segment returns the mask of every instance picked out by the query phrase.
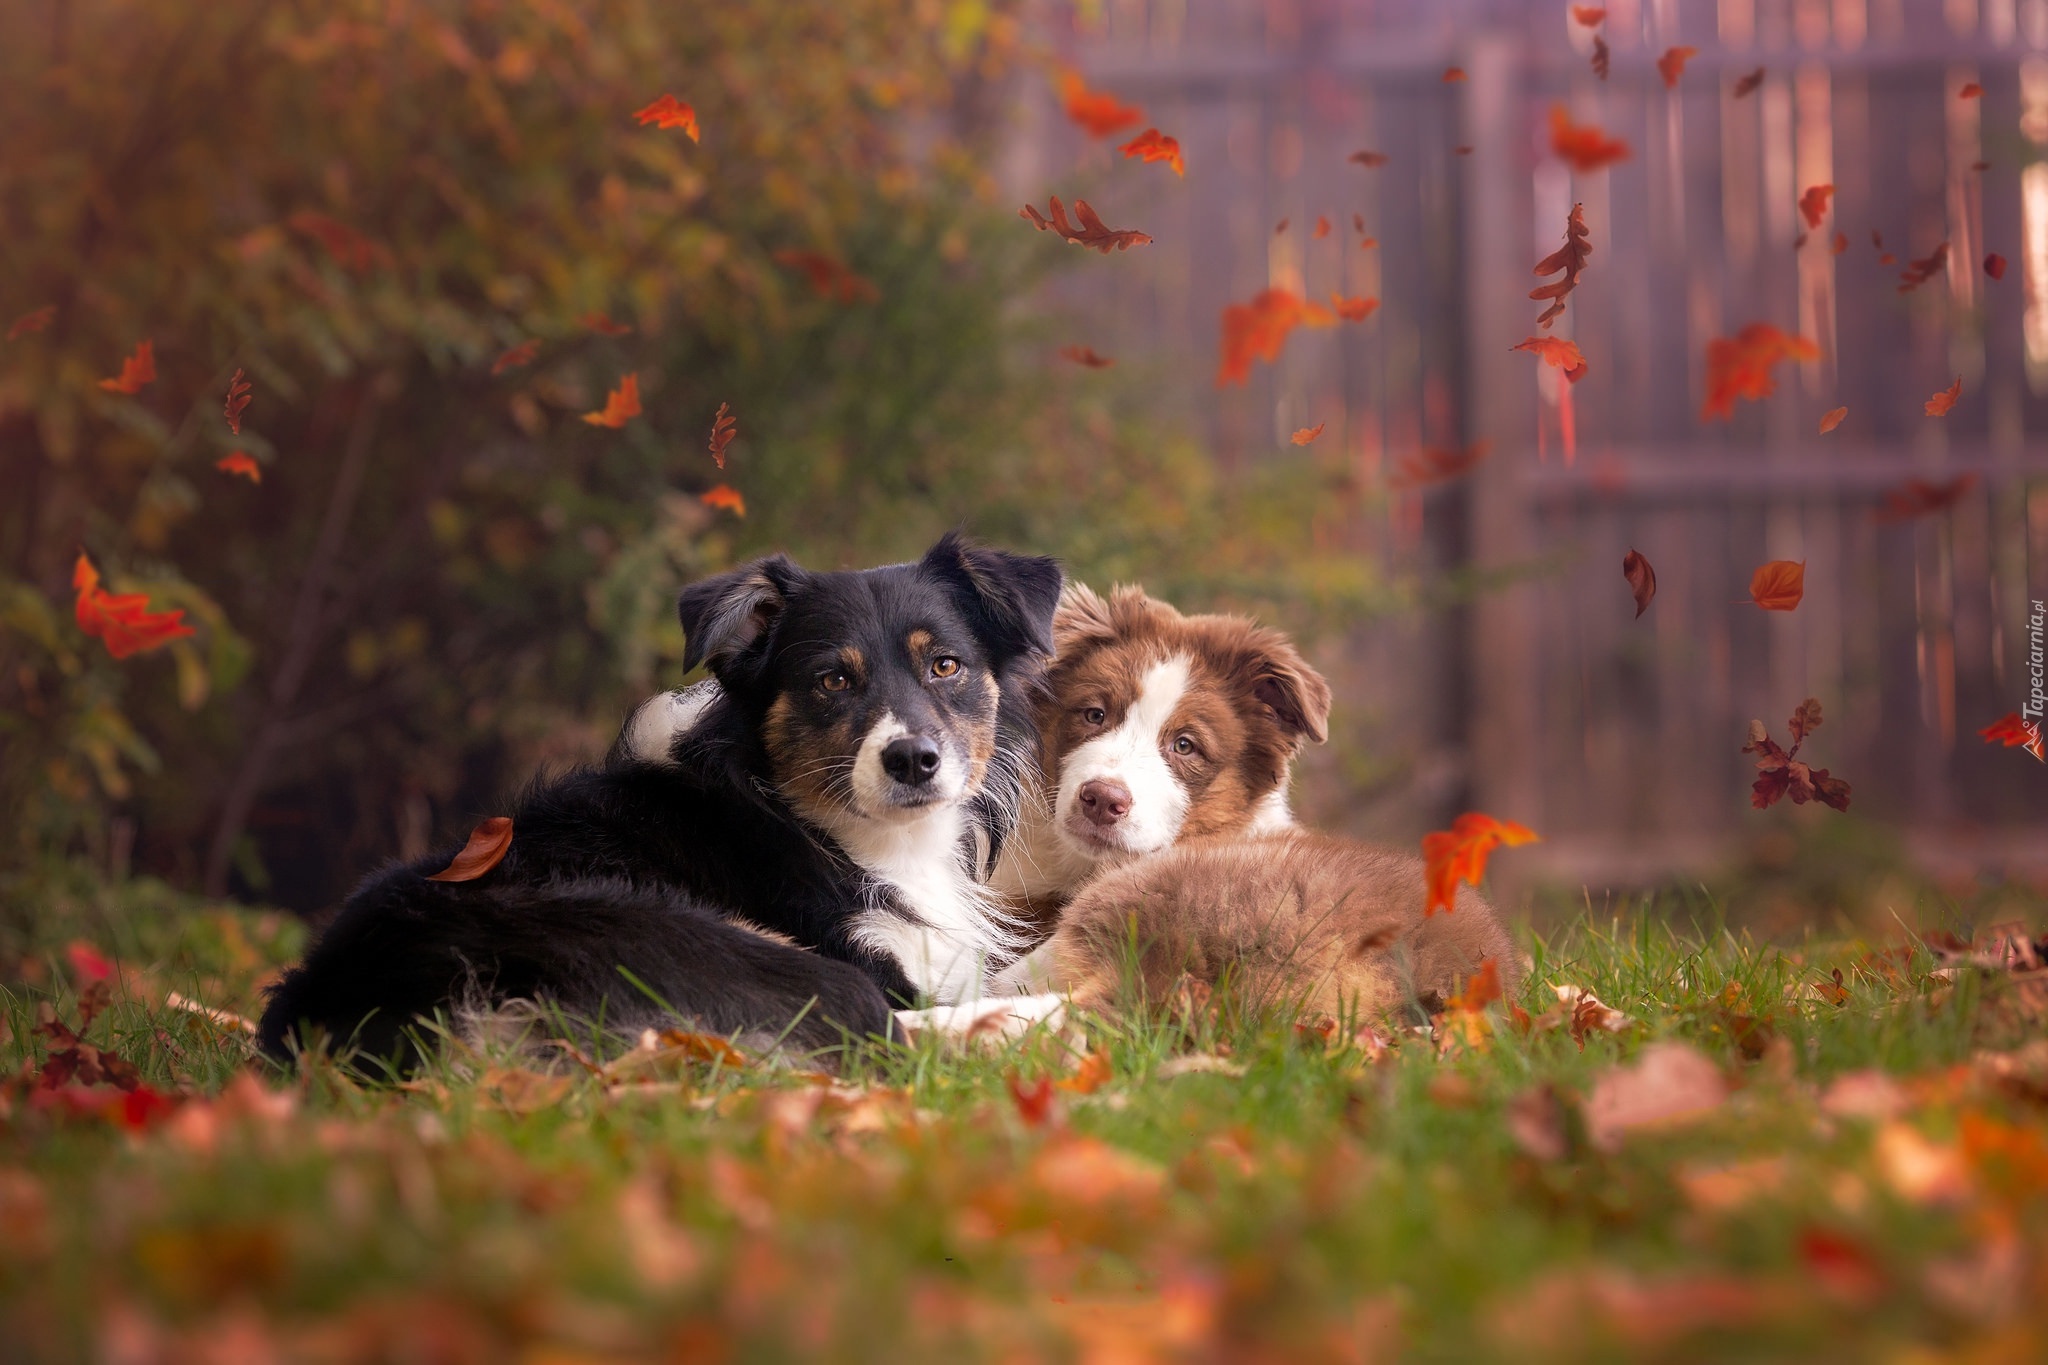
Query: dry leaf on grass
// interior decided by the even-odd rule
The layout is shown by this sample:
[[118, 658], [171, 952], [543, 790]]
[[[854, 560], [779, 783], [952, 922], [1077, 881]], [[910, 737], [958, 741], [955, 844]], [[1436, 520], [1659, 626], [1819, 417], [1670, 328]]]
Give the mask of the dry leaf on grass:
[[1632, 1135], [1679, 1127], [1711, 1115], [1725, 1104], [1730, 1090], [1718, 1066], [1702, 1052], [1686, 1044], [1665, 1041], [1645, 1048], [1634, 1064], [1610, 1068], [1599, 1075], [1583, 1107], [1589, 1140], [1600, 1149], [1614, 1152]]

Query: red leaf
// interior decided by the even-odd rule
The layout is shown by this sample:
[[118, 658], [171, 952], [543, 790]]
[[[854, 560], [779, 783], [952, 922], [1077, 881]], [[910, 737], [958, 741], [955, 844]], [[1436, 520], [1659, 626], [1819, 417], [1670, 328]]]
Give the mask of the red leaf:
[[627, 421], [642, 414], [636, 375], [629, 373], [622, 380], [618, 388], [608, 394], [605, 407], [601, 410], [582, 414], [582, 420], [589, 424], [616, 429], [624, 426]]
[[1607, 11], [1605, 7], [1573, 5], [1570, 10], [1572, 18], [1576, 24], [1589, 28], [1598, 26], [1606, 19]]
[[83, 553], [75, 564], [73, 583], [76, 592], [75, 619], [82, 632], [102, 639], [110, 655], [117, 660], [161, 647], [174, 639], [196, 635], [193, 628], [183, 623], [183, 609], [154, 613], [148, 612], [146, 594], [109, 594], [100, 587], [100, 575]]
[[1483, 813], [1469, 812], [1459, 815], [1450, 830], [1426, 833], [1421, 841], [1428, 895], [1424, 917], [1439, 911], [1453, 911], [1457, 884], [1461, 881], [1477, 886], [1483, 878], [1489, 855], [1496, 846], [1516, 846], [1539, 840], [1534, 832], [1515, 822], [1501, 821]]
[[1961, 394], [1961, 380], [1959, 376], [1950, 387], [1931, 396], [1924, 405], [1925, 415], [1937, 417], [1945, 416], [1951, 411]]
[[1288, 335], [1297, 326], [1330, 327], [1338, 322], [1337, 312], [1307, 302], [1286, 289], [1264, 289], [1248, 303], [1227, 305], [1222, 314], [1222, 355], [1216, 387], [1247, 381], [1253, 359], [1262, 359], [1269, 364], [1276, 362]]
[[744, 498], [737, 490], [725, 484], [721, 483], [699, 495], [702, 503], [707, 506], [729, 510], [737, 516], [744, 518], [746, 511]]
[[1058, 355], [1062, 358], [1088, 368], [1106, 368], [1115, 364], [1114, 358], [1101, 356], [1089, 347], [1077, 344], [1070, 344], [1060, 348]]
[[1085, 1094], [1096, 1093], [1113, 1075], [1110, 1054], [1106, 1049], [1098, 1049], [1085, 1056], [1071, 1075], [1054, 1082], [1057, 1088], [1070, 1093]]
[[1013, 1071], [1006, 1075], [1005, 1082], [1019, 1115], [1028, 1126], [1035, 1128], [1046, 1127], [1058, 1118], [1054, 1106], [1055, 1092], [1052, 1078], [1042, 1077], [1028, 1086], [1022, 1083], [1017, 1073]]
[[1326, 429], [1327, 421], [1310, 428], [1297, 429], [1292, 435], [1291, 439], [1292, 443], [1298, 446], [1305, 446], [1313, 442]]
[[1879, 522], [1897, 522], [1931, 514], [1952, 506], [1960, 497], [1977, 483], [1978, 475], [1967, 473], [1939, 484], [1911, 477], [1896, 489], [1887, 490], [1882, 502], [1873, 515]]
[[1595, 125], [1575, 125], [1562, 104], [1552, 106], [1550, 114], [1551, 145], [1555, 153], [1579, 171], [1589, 173], [1626, 159], [1631, 155], [1628, 143], [1612, 138]]
[[1317, 241], [1328, 236], [1331, 230], [1331, 226], [1327, 217], [1318, 215], [1311, 237]]
[[1737, 399], [1760, 400], [1774, 392], [1773, 368], [1783, 360], [1812, 361], [1820, 357], [1818, 344], [1765, 323], [1752, 323], [1732, 338], [1714, 338], [1707, 347], [1707, 395], [1701, 414], [1702, 421], [1714, 418], [1731, 419]]
[[1555, 337], [1532, 337], [1511, 347], [1511, 351], [1527, 351], [1537, 356], [1547, 364], [1570, 373], [1575, 370], [1583, 372], [1587, 363], [1573, 340]]
[[1463, 82], [1467, 79], [1467, 75], [1463, 68], [1456, 66], [1449, 66], [1444, 71], [1441, 78], [1444, 83], [1454, 83]]
[[1740, 77], [1735, 83], [1732, 89], [1732, 96], [1736, 99], [1746, 98], [1760, 87], [1765, 77], [1766, 69], [1760, 66], [1751, 72]]
[[736, 421], [729, 413], [729, 405], [722, 402], [716, 413], [709, 440], [709, 449], [718, 468], [722, 471], [726, 466], [726, 450], [736, 434]]
[[56, 305], [48, 305], [21, 315], [10, 324], [5, 335], [7, 341], [12, 341], [24, 336], [44, 330], [53, 322], [57, 312]]
[[1592, 252], [1589, 232], [1583, 220], [1583, 204], [1575, 204], [1568, 215], [1565, 242], [1559, 249], [1535, 264], [1533, 273], [1539, 277], [1562, 273], [1561, 280], [1540, 286], [1529, 293], [1531, 300], [1547, 300], [1551, 303], [1538, 318], [1539, 326], [1548, 329], [1565, 310], [1565, 298], [1575, 288]]
[[[1492, 957], [1481, 960], [1478, 971], [1466, 978], [1463, 989], [1446, 1002], [1448, 1008], [1465, 1013], [1479, 1013], [1489, 1005], [1502, 999], [1504, 994], [1500, 980], [1497, 962]], [[1443, 908], [1448, 912], [1451, 907], [1447, 905]]]
[[1751, 600], [1763, 610], [1791, 611], [1797, 608], [1803, 599], [1804, 561], [1771, 561], [1759, 567], [1753, 574], [1750, 586]]
[[64, 952], [73, 972], [87, 982], [107, 981], [113, 974], [113, 964], [89, 942], [79, 940], [68, 944]]
[[1845, 405], [1830, 410], [1822, 416], [1818, 429], [1819, 434], [1827, 434], [1832, 432], [1846, 419], [1849, 410]]
[[681, 129], [694, 143], [701, 140], [695, 111], [691, 105], [681, 102], [672, 94], [665, 93], [635, 113], [633, 117], [642, 127], [651, 124], [660, 129]]
[[1900, 283], [1896, 288], [1900, 294], [1911, 292], [1938, 274], [1945, 268], [1949, 253], [1949, 242], [1943, 241], [1928, 256], [1915, 260], [1910, 260], [1900, 275]]
[[238, 367], [231, 379], [224, 406], [224, 416], [232, 434], [240, 435], [242, 415], [252, 400], [251, 395], [252, 385], [243, 378], [244, 371]]
[[123, 360], [120, 375], [99, 380], [97, 386], [103, 390], [132, 396], [157, 378], [152, 341], [143, 340], [132, 355]]
[[1849, 245], [1849, 240], [1845, 232], [1837, 231], [1833, 237], [1831, 245], [1831, 254], [1839, 256], [1845, 253]]
[[475, 827], [464, 847], [443, 870], [428, 876], [426, 880], [452, 883], [478, 880], [500, 863], [509, 850], [513, 837], [513, 823], [509, 817], [491, 817]]
[[498, 356], [491, 366], [490, 374], [495, 377], [508, 370], [523, 367], [531, 363], [537, 357], [542, 343], [537, 339], [530, 339], [511, 347]]
[[1401, 457], [1389, 481], [1390, 488], [1397, 490], [1411, 489], [1446, 481], [1469, 472], [1490, 453], [1491, 443], [1482, 439], [1461, 450], [1452, 449], [1424, 448], [1412, 455]]
[[1990, 253], [1984, 258], [1983, 267], [1985, 272], [1993, 281], [2002, 280], [2007, 268], [2007, 262], [2003, 256], [1996, 253]]
[[1378, 298], [1348, 297], [1333, 293], [1331, 297], [1331, 309], [1339, 319], [1350, 322], [1363, 322], [1372, 315], [1379, 305]]
[[1625, 578], [1631, 588], [1636, 604], [1636, 618], [1639, 619], [1656, 594], [1656, 579], [1654, 570], [1649, 561], [1636, 550], [1629, 548], [1622, 565]]
[[1119, 149], [1126, 159], [1136, 157], [1147, 163], [1165, 161], [1178, 177], [1184, 175], [1184, 163], [1180, 145], [1175, 138], [1164, 135], [1156, 128], [1149, 128]]
[[1390, 158], [1386, 155], [1375, 151], [1361, 150], [1354, 153], [1347, 159], [1352, 162], [1367, 168], [1379, 168], [1389, 163]]
[[1669, 48], [1657, 59], [1656, 66], [1667, 88], [1675, 88], [1681, 77], [1686, 64], [1691, 58], [1697, 55], [1697, 49], [1690, 46], [1674, 46]]
[[797, 249], [783, 249], [773, 253], [772, 259], [777, 263], [805, 273], [818, 297], [849, 304], [857, 302], [878, 300], [881, 294], [874, 284], [831, 256], [819, 252]]
[[1089, 90], [1083, 78], [1076, 72], [1069, 70], [1062, 74], [1060, 82], [1062, 99], [1067, 116], [1092, 137], [1104, 138], [1143, 121], [1143, 114], [1140, 108], [1123, 104], [1108, 94]]
[[2022, 748], [2040, 761], [2048, 761], [2048, 753], [2044, 753], [2044, 736], [2040, 721], [2028, 721], [2019, 712], [2012, 712], [1977, 733], [1987, 743], [2001, 744], [2007, 748]]
[[1818, 228], [1827, 211], [1829, 201], [1836, 189], [1833, 184], [1822, 184], [1809, 187], [1802, 195], [1798, 204], [1798, 208], [1810, 229]]
[[1967, 100], [1981, 97], [1984, 93], [1981, 85], [1976, 82], [1967, 82], [1958, 90], [1958, 98]]
[[1018, 214], [1028, 219], [1041, 231], [1050, 230], [1070, 242], [1108, 254], [1113, 250], [1125, 250], [1132, 246], [1151, 243], [1153, 239], [1142, 231], [1108, 229], [1085, 200], [1076, 199], [1074, 208], [1079, 228], [1069, 222], [1060, 199], [1053, 195], [1050, 200], [1050, 218], [1040, 215], [1034, 205], [1026, 205]]
[[253, 484], [260, 484], [262, 480], [262, 471], [256, 461], [245, 451], [237, 450], [216, 461], [215, 468], [220, 472], [245, 478]]

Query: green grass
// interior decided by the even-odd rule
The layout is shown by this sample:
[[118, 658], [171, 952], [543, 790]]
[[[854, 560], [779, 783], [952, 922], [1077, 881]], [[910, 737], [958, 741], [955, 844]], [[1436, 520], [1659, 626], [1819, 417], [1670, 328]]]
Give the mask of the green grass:
[[[836, 1086], [778, 1066], [690, 1063], [671, 1056], [617, 1084], [570, 1067], [535, 1075], [533, 1051], [449, 1055], [403, 1088], [359, 1085], [331, 1064], [289, 1075], [250, 1064], [240, 1037], [162, 1004], [167, 991], [253, 1014], [259, 978], [303, 946], [288, 920], [190, 903], [158, 888], [70, 884], [42, 891], [47, 912], [15, 926], [16, 978], [0, 989], [0, 1071], [23, 1072], [0, 1105], [0, 1355], [30, 1361], [268, 1349], [277, 1359], [1177, 1360], [2034, 1359], [2047, 1345], [2032, 1309], [2048, 1282], [2048, 1072], [2036, 1055], [2031, 1089], [1982, 1059], [2041, 1036], [2003, 977], [1938, 977], [1925, 949], [1882, 962], [1852, 938], [1778, 946], [1664, 924], [1654, 905], [1525, 940], [1535, 965], [1521, 998], [1494, 1008], [1485, 1046], [1445, 1050], [1411, 1034], [1375, 1062], [1337, 1030], [1330, 1046], [1281, 1017], [1133, 1018], [970, 1053], [936, 1046], [857, 1057]], [[120, 958], [122, 988], [89, 1037], [138, 1063], [149, 1084], [193, 1097], [146, 1132], [51, 1112], [29, 1090], [46, 1042], [30, 1033], [39, 1000], [68, 1016], [75, 998], [62, 945], [76, 936]], [[1734, 1086], [1728, 1102], [1704, 1117], [1602, 1150], [1589, 1140], [1580, 1109], [1602, 1075], [1669, 1039], [1702, 1049]], [[1554, 980], [1585, 987], [1638, 1022], [1621, 1033], [1518, 1032], [1507, 1006], [1542, 1015]], [[1836, 1078], [1871, 1067], [1899, 1079], [1905, 1108], [1885, 1120], [1828, 1115], [1819, 1098]], [[1107, 1052], [1110, 1079], [1092, 1093], [1059, 1092], [1049, 1123], [1027, 1123], [1008, 1080], [1069, 1075], [1090, 1050]], [[1547, 1086], [1561, 1101], [1563, 1158], [1532, 1157], [1513, 1137], [1509, 1114]], [[1240, 1073], [1174, 1070], [1186, 1053], [1219, 1056]], [[1812, 990], [1839, 967], [1848, 996], [1838, 1005]]]

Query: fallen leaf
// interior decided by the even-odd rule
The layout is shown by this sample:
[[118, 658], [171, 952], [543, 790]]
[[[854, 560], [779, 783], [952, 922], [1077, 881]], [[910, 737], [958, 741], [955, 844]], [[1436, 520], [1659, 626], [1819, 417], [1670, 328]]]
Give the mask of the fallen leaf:
[[1850, 784], [1832, 777], [1826, 769], [1814, 769], [1796, 758], [1807, 736], [1822, 724], [1822, 709], [1817, 699], [1808, 698], [1799, 706], [1788, 723], [1793, 744], [1789, 752], [1772, 740], [1761, 720], [1751, 719], [1746, 743], [1740, 752], [1757, 754], [1758, 775], [1752, 786], [1752, 807], [1764, 810], [1788, 795], [1795, 805], [1816, 801], [1845, 812], [1850, 804]]
[[1079, 227], [1068, 222], [1065, 209], [1057, 195], [1050, 198], [1050, 218], [1040, 215], [1035, 206], [1026, 204], [1018, 215], [1027, 218], [1041, 231], [1050, 230], [1072, 243], [1108, 254], [1113, 250], [1125, 250], [1132, 246], [1151, 243], [1153, 239], [1148, 234], [1135, 230], [1108, 229], [1086, 201], [1077, 199], [1073, 205]]
[[1935, 513], [1953, 505], [1979, 481], [1976, 473], [1965, 473], [1940, 484], [1911, 477], [1897, 488], [1886, 490], [1882, 501], [1873, 513], [1874, 519], [1883, 522], [1897, 522]]
[[1567, 1015], [1563, 1021], [1573, 1039], [1583, 1048], [1586, 1035], [1596, 1031], [1614, 1033], [1625, 1032], [1634, 1022], [1626, 1013], [1607, 1005], [1591, 992], [1579, 986], [1554, 983], [1552, 988]]
[[1820, 184], [1808, 188], [1802, 195], [1798, 203], [1799, 210], [1810, 229], [1817, 229], [1827, 212], [1829, 201], [1836, 189], [1833, 184]]
[[1291, 439], [1292, 443], [1298, 446], [1305, 446], [1313, 442], [1323, 431], [1328, 423], [1324, 422], [1310, 428], [1297, 429], [1292, 435]]
[[1406, 490], [1446, 481], [1466, 474], [1490, 454], [1491, 441], [1480, 440], [1462, 449], [1443, 449], [1426, 447], [1415, 453], [1401, 457], [1389, 479], [1389, 487], [1396, 490]]
[[1092, 137], [1104, 138], [1143, 121], [1143, 114], [1140, 108], [1123, 104], [1108, 94], [1089, 90], [1079, 72], [1068, 70], [1061, 74], [1060, 85], [1064, 109], [1068, 117]]
[[2001, 254], [1991, 253], [1984, 258], [1983, 268], [1987, 276], [1996, 281], [2002, 280], [2007, 268], [2007, 262]]
[[[1352, 154], [1347, 160], [1367, 168], [1377, 168], [1387, 165], [1391, 159], [1385, 154], [1368, 150], [1361, 150]], [[1359, 229], [1362, 231], [1362, 222]]]
[[82, 632], [102, 639], [110, 655], [117, 660], [161, 647], [174, 639], [196, 635], [194, 628], [183, 623], [183, 609], [148, 613], [146, 594], [110, 594], [100, 587], [100, 576], [85, 554], [80, 555], [74, 567], [73, 585], [77, 595], [74, 616]]
[[1156, 128], [1149, 128], [1119, 149], [1126, 159], [1135, 157], [1146, 163], [1165, 161], [1177, 176], [1184, 176], [1184, 164], [1182, 151], [1177, 139], [1164, 135]]
[[1656, 61], [1656, 66], [1668, 90], [1677, 86], [1688, 60], [1697, 55], [1697, 48], [1689, 46], [1674, 46], [1667, 49]]
[[262, 469], [246, 451], [236, 450], [216, 461], [215, 468], [220, 472], [245, 478], [253, 484], [260, 484], [262, 480]]
[[1750, 585], [1751, 601], [1762, 609], [1777, 611], [1793, 611], [1803, 599], [1804, 561], [1771, 561], [1762, 565], [1753, 573]]
[[849, 304], [864, 301], [872, 302], [880, 299], [880, 290], [870, 281], [853, 271], [841, 261], [824, 253], [793, 248], [778, 250], [771, 255], [776, 263], [801, 271], [808, 277], [814, 291], [819, 297]]
[[1573, 5], [1570, 12], [1575, 23], [1587, 27], [1595, 27], [1602, 23], [1608, 14], [1605, 7]]
[[1070, 1093], [1086, 1095], [1094, 1093], [1107, 1083], [1113, 1074], [1110, 1056], [1106, 1049], [1097, 1049], [1086, 1056], [1071, 1075], [1060, 1079], [1055, 1083], [1057, 1088]]
[[82, 940], [76, 940], [65, 947], [65, 956], [74, 974], [88, 982], [106, 981], [113, 975], [113, 964], [90, 943]]
[[1960, 375], [1947, 390], [1936, 392], [1925, 402], [1924, 409], [1926, 415], [1935, 417], [1946, 416], [1960, 398], [1962, 383]]
[[1761, 66], [1737, 79], [1732, 89], [1732, 98], [1743, 99], [1753, 93], [1762, 85], [1767, 69]]
[[1984, 92], [1982, 87], [1979, 83], [1972, 81], [1964, 84], [1958, 91], [1958, 98], [1967, 100], [1981, 97]]
[[1029, 1085], [1024, 1084], [1016, 1072], [1012, 1071], [1005, 1075], [1005, 1084], [1019, 1116], [1028, 1127], [1041, 1128], [1057, 1124], [1059, 1117], [1055, 1104], [1054, 1087], [1051, 1077], [1042, 1077]]
[[[1151, 1203], [1164, 1194], [1167, 1173], [1161, 1166], [1091, 1137], [1069, 1137], [1046, 1144], [1031, 1162], [1031, 1181], [1057, 1205], [1082, 1208]], [[1050, 1081], [1039, 1082], [1050, 1096]]]
[[1777, 1196], [1786, 1187], [1790, 1173], [1789, 1163], [1783, 1155], [1777, 1155], [1714, 1165], [1681, 1165], [1674, 1173], [1677, 1184], [1693, 1208], [1703, 1213], [1724, 1215], [1762, 1198]]
[[492, 364], [490, 374], [495, 377], [510, 369], [525, 367], [537, 357], [542, 343], [537, 339], [530, 339], [513, 346], [501, 353]]
[[642, 414], [636, 374], [628, 373], [622, 380], [619, 387], [609, 392], [604, 409], [583, 414], [581, 419], [588, 424], [615, 429], [623, 427], [627, 421]]
[[2008, 714], [1978, 732], [1984, 742], [2001, 744], [2007, 748], [2020, 747], [2040, 761], [2048, 761], [2048, 755], [2044, 755], [2044, 736], [2040, 721], [2030, 721], [2017, 712]]
[[138, 346], [134, 353], [123, 359], [119, 376], [98, 380], [98, 387], [103, 390], [132, 396], [157, 378], [152, 341], [144, 340]]
[[1241, 1078], [1247, 1071], [1242, 1063], [1214, 1054], [1197, 1053], [1174, 1057], [1159, 1065], [1152, 1074], [1163, 1080], [1194, 1074], [1217, 1074]]
[[288, 225], [318, 243], [338, 265], [355, 274], [364, 274], [379, 263], [390, 264], [391, 254], [387, 249], [356, 229], [329, 216], [310, 210], [299, 210], [287, 218]]
[[465, 845], [441, 871], [427, 876], [426, 880], [451, 883], [477, 880], [496, 867], [510, 849], [513, 836], [513, 823], [509, 817], [490, 817], [474, 828]]
[[1509, 1100], [1505, 1113], [1506, 1126], [1511, 1140], [1528, 1156], [1543, 1162], [1562, 1162], [1570, 1152], [1566, 1109], [1556, 1088], [1548, 1083], [1520, 1092]]
[[1379, 306], [1379, 299], [1362, 297], [1347, 297], [1334, 293], [1331, 296], [1331, 311], [1341, 320], [1351, 322], [1364, 322]]
[[175, 991], [171, 991], [166, 994], [165, 1007], [199, 1016], [224, 1029], [254, 1037], [258, 1031], [256, 1023], [242, 1015], [226, 1010], [208, 1006], [188, 998]]
[[722, 402], [715, 415], [708, 447], [717, 467], [722, 471], [726, 466], [726, 451], [736, 434], [736, 420], [730, 415], [729, 404]]
[[1583, 204], [1574, 204], [1568, 215], [1565, 242], [1559, 249], [1537, 263], [1533, 272], [1538, 278], [1561, 273], [1561, 280], [1540, 286], [1529, 293], [1531, 300], [1550, 300], [1550, 305], [1538, 318], [1539, 326], [1548, 329], [1565, 310], [1565, 298], [1575, 288], [1593, 250], [1583, 216]]
[[1701, 420], [1731, 420], [1737, 399], [1761, 400], [1775, 391], [1773, 369], [1784, 360], [1812, 361], [1820, 358], [1818, 344], [1767, 323], [1753, 323], [1743, 328], [1734, 338], [1713, 338], [1707, 345], [1707, 396], [1702, 408]]
[[1115, 364], [1115, 359], [1099, 355], [1092, 348], [1077, 344], [1071, 344], [1060, 348], [1058, 355], [1062, 358], [1087, 368], [1106, 368]]
[[1319, 215], [1312, 232], [1312, 239], [1319, 240], [1327, 237], [1331, 230], [1331, 225], [1327, 217]]
[[1896, 289], [1900, 294], [1911, 292], [1942, 272], [1946, 265], [1950, 249], [1948, 241], [1940, 242], [1928, 256], [1915, 260], [1910, 260], [1900, 274], [1900, 283]]
[[45, 329], [54, 321], [57, 311], [56, 305], [47, 305], [23, 314], [13, 320], [6, 332], [5, 339], [10, 342]]
[[617, 1228], [636, 1277], [645, 1288], [656, 1291], [672, 1291], [697, 1278], [705, 1262], [705, 1254], [691, 1234], [672, 1219], [662, 1185], [652, 1173], [644, 1172], [634, 1176], [621, 1188], [614, 1207], [613, 1223]]
[[579, 318], [578, 325], [601, 335], [613, 337], [629, 334], [634, 330], [631, 325], [617, 322], [601, 311], [592, 311]]
[[1622, 565], [1624, 575], [1631, 588], [1636, 604], [1636, 618], [1639, 619], [1656, 594], [1656, 579], [1653, 567], [1647, 559], [1631, 547], [1624, 557]]
[[1552, 106], [1550, 113], [1551, 146], [1554, 152], [1580, 172], [1590, 173], [1628, 158], [1631, 152], [1627, 142], [1611, 138], [1597, 126], [1574, 124], [1566, 108], [1559, 104]]
[[634, 119], [643, 126], [652, 124], [659, 129], [680, 129], [694, 142], [701, 141], [696, 113], [691, 105], [680, 101], [672, 94], [665, 93], [633, 114]]
[[736, 516], [744, 518], [746, 514], [746, 505], [743, 495], [737, 490], [726, 484], [720, 483], [699, 495], [700, 502], [706, 506], [733, 511]]
[[1884, 1072], [1870, 1068], [1842, 1074], [1829, 1082], [1820, 1097], [1820, 1111], [1831, 1117], [1881, 1122], [1900, 1117], [1910, 1106], [1910, 1099], [1903, 1087]]
[[1678, 1042], [1659, 1042], [1646, 1047], [1633, 1065], [1612, 1067], [1599, 1074], [1583, 1107], [1587, 1134], [1594, 1147], [1614, 1152], [1631, 1136], [1683, 1126], [1709, 1116], [1724, 1105], [1730, 1091], [1718, 1065], [1696, 1048]]
[[1476, 886], [1482, 881], [1491, 851], [1498, 846], [1518, 846], [1539, 840], [1539, 836], [1524, 826], [1474, 811], [1458, 815], [1450, 830], [1425, 833], [1420, 845], [1424, 857], [1427, 895], [1424, 918], [1439, 911], [1452, 913], [1459, 881]]
[[1453, 83], [1462, 82], [1467, 79], [1467, 75], [1463, 68], [1456, 66], [1449, 66], [1444, 71], [1441, 78], [1444, 83]]
[[1967, 1198], [1973, 1189], [1969, 1169], [1958, 1146], [1935, 1143], [1904, 1122], [1894, 1121], [1883, 1125], [1872, 1148], [1880, 1174], [1895, 1193], [1912, 1204], [1955, 1204]]
[[1595, 75], [1603, 81], [1608, 79], [1611, 68], [1611, 52], [1603, 37], [1595, 35], [1590, 56], [1590, 66]]
[[1822, 416], [1818, 429], [1819, 434], [1828, 434], [1835, 430], [1846, 419], [1849, 410], [1845, 405], [1830, 410]]

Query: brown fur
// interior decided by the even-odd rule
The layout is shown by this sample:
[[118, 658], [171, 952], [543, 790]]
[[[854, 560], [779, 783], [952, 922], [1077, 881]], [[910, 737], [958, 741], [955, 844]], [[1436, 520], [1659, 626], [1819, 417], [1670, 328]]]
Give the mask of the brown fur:
[[1106, 1009], [1130, 1001], [1129, 987], [1147, 1005], [1173, 1001], [1185, 976], [1212, 989], [1226, 987], [1242, 1006], [1296, 1008], [1341, 1019], [1379, 1015], [1412, 1000], [1427, 1005], [1449, 998], [1487, 958], [1495, 962], [1504, 988], [1513, 991], [1523, 975], [1519, 955], [1491, 906], [1471, 888], [1461, 888], [1454, 911], [1425, 917], [1424, 863], [1411, 855], [1304, 830], [1259, 838], [1196, 839], [1096, 877], [1068, 904], [1050, 946], [1059, 980], [1080, 1008]]

